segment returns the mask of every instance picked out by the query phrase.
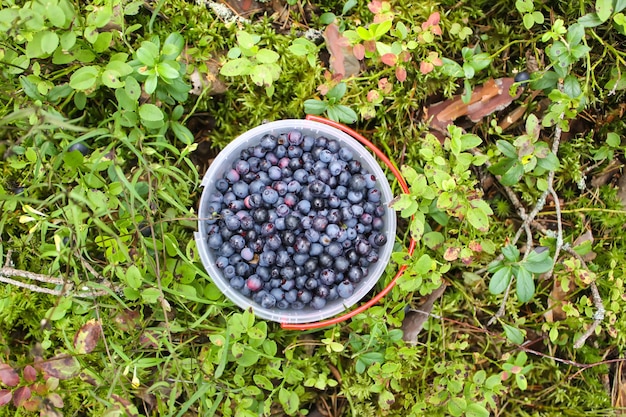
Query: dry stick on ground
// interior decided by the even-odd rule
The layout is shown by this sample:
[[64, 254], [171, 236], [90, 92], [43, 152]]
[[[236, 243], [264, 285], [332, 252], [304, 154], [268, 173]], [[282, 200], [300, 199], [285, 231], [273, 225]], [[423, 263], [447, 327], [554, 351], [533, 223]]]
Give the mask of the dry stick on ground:
[[[547, 189], [542, 193], [530, 214], [526, 214], [526, 211], [514, 192], [510, 188], [505, 186], [504, 189], [512, 203], [516, 208], [523, 222], [512, 241], [511, 244], [516, 244], [524, 231], [527, 236], [527, 244], [524, 259], [530, 254], [532, 247], [532, 233], [530, 226], [536, 216], [543, 208], [549, 194], [553, 197], [554, 202], [557, 215], [557, 230], [555, 254], [553, 260], [553, 266], [556, 262], [563, 245], [562, 225], [559, 200], [558, 196], [553, 187], [555, 171], [551, 170], [548, 175], [547, 183], [548, 183]], [[489, 321], [486, 325], [491, 325], [504, 315], [506, 310], [505, 305], [508, 299], [512, 283], [512, 279], [504, 294], [500, 307], [496, 313]], [[554, 155], [558, 154], [562, 130], [557, 122], [552, 147], [552, 151]], [[547, 277], [551, 276], [554, 267], [549, 272]], [[558, 119], [563, 120], [564, 114], [562, 113]]]
[[[73, 284], [69, 283], [62, 279], [46, 275], [39, 274], [6, 266], [0, 269], [0, 282], [24, 288], [34, 292], [44, 293], [57, 296], [63, 296], [68, 295], [73, 288]], [[34, 284], [30, 284], [15, 280], [9, 277], [18, 277], [49, 284], [64, 286], [58, 290], [39, 286]], [[80, 290], [71, 294], [76, 297], [92, 297], [109, 294], [105, 291], [100, 291]]]

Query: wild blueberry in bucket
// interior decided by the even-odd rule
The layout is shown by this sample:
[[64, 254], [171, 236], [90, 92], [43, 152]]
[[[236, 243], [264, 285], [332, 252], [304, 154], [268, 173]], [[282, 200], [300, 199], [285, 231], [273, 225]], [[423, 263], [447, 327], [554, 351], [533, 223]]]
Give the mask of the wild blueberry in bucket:
[[351, 150], [323, 136], [313, 137], [297, 130], [278, 135], [265, 134], [257, 145], [241, 150], [239, 157], [216, 182], [216, 188], [209, 197], [212, 210], [209, 221], [216, 226], [208, 229], [209, 248], [220, 261], [217, 266], [233, 288], [265, 308], [299, 310], [306, 307], [319, 310], [335, 298], [350, 298], [370, 268], [379, 258], [379, 249], [386, 244], [387, 238], [382, 229], [384, 210], [376, 183], [376, 177], [354, 158]]

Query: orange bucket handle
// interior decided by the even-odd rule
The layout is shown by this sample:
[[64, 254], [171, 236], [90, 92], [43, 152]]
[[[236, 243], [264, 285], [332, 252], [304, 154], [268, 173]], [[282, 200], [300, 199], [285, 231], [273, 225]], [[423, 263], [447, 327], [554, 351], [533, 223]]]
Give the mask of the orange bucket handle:
[[[300, 324], [295, 324], [281, 323], [282, 329], [295, 330], [304, 330], [317, 329], [343, 322], [358, 314], [363, 312], [375, 304], [387, 294], [388, 294], [395, 285], [397, 281], [407, 268], [407, 265], [402, 265], [397, 272], [393, 279], [388, 283], [386, 287], [368, 301], [357, 308], [342, 315], [334, 318], [316, 322]], [[319, 116], [307, 115], [306, 119], [312, 121], [323, 123], [338, 129], [350, 135], [370, 150], [389, 168], [396, 178], [403, 192], [408, 194], [410, 192], [407, 183], [398, 169], [385, 154], [366, 138], [350, 128], [342, 124]], [[413, 255], [417, 242], [412, 238], [409, 245], [408, 251], [409, 255]]]

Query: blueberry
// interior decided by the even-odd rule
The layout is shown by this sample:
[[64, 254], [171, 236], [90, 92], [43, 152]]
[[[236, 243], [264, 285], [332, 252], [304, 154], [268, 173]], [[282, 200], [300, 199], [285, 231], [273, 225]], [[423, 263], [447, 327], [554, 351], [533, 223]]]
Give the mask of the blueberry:
[[287, 302], [292, 303], [293, 303], [297, 300], [297, 296], [298, 292], [296, 289], [292, 289], [290, 290], [286, 290], [284, 298]]
[[254, 256], [254, 251], [248, 247], [244, 247], [241, 251], [240, 253], [242, 258], [246, 261], [250, 261], [253, 260]]
[[298, 292], [298, 300], [304, 303], [304, 304], [308, 304], [312, 299], [313, 298], [311, 292], [307, 290], [302, 290]]
[[337, 292], [340, 297], [345, 299], [350, 297], [353, 295], [354, 291], [354, 287], [351, 281], [345, 280], [340, 283], [337, 287]]
[[347, 272], [347, 276], [350, 281], [354, 283], [359, 283], [363, 278], [363, 272], [361, 268], [357, 266], [352, 266]]
[[234, 276], [236, 277], [231, 278], [229, 282], [232, 288], [239, 290], [243, 288], [245, 283], [244, 279], [243, 278], [239, 276]]
[[232, 236], [229, 240], [229, 244], [237, 251], [241, 251], [244, 247], [246, 242], [244, 238], [241, 235], [237, 234]]
[[273, 308], [276, 304], [276, 298], [270, 294], [265, 294], [261, 299], [260, 303], [263, 308], [269, 309]]
[[216, 233], [209, 236], [207, 241], [208, 245], [211, 249], [219, 249], [223, 242], [222, 236]]
[[232, 265], [227, 265], [223, 270], [224, 276], [227, 278], [231, 278], [235, 276], [236, 274], [236, 270], [234, 266]]
[[247, 288], [254, 292], [258, 291], [262, 288], [263, 284], [263, 282], [260, 277], [256, 274], [254, 274], [249, 276], [246, 280], [246, 284]]
[[330, 269], [325, 269], [321, 271], [320, 275], [320, 279], [321, 283], [328, 286], [332, 285], [335, 281], [336, 274], [335, 274], [334, 270]]
[[353, 157], [353, 153], [349, 148], [345, 147], [341, 147], [338, 152], [338, 157], [342, 160], [347, 162], [348, 161], [352, 160]]
[[276, 137], [272, 135], [268, 134], [267, 134], [262, 137], [260, 141], [260, 145], [263, 149], [268, 150], [268, 151], [273, 149], [277, 146], [278, 142]]
[[313, 278], [310, 278], [305, 281], [305, 288], [308, 290], [313, 290], [317, 288], [319, 284], [317, 279]]
[[524, 71], [522, 71], [515, 75], [514, 80], [516, 83], [520, 83], [525, 84], [530, 80], [530, 75], [528, 72]]
[[267, 187], [263, 190], [262, 195], [263, 201], [268, 205], [274, 205], [278, 200], [279, 195], [277, 191], [269, 187]]
[[323, 298], [319, 296], [315, 296], [312, 300], [310, 306], [315, 309], [320, 310], [326, 305], [326, 299]]
[[79, 152], [84, 156], [88, 155], [91, 151], [89, 147], [87, 147], [84, 143], [80, 142], [78, 142], [67, 148], [68, 152], [78, 151]]
[[301, 132], [297, 130], [292, 130], [294, 131], [290, 131], [287, 135], [288, 142], [292, 145], [297, 146], [301, 145], [304, 139], [304, 137]]

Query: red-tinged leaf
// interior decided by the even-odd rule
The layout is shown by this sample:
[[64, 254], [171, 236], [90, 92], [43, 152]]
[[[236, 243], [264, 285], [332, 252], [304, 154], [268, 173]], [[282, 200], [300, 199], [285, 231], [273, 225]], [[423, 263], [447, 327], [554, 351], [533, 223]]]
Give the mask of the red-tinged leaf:
[[365, 56], [365, 48], [363, 44], [357, 44], [353, 46], [353, 55], [359, 60], [363, 60]]
[[7, 404], [11, 401], [12, 397], [12, 391], [11, 391], [7, 389], [0, 389], [0, 406]]
[[22, 403], [22, 406], [26, 411], [33, 412], [40, 410], [42, 405], [41, 402], [41, 398], [39, 397], [32, 397], [32, 398]]
[[19, 384], [20, 378], [17, 372], [8, 364], [0, 363], [0, 382], [9, 387], [13, 387]]
[[364, 41], [364, 45], [366, 52], [368, 52], [372, 53], [376, 52], [376, 41], [372, 40], [370, 41]]
[[396, 77], [399, 82], [403, 82], [406, 80], [407, 76], [407, 72], [405, 68], [403, 67], [397, 67], [395, 73], [396, 71]]
[[385, 64], [389, 66], [394, 66], [397, 62], [397, 57], [395, 54], [391, 53], [387, 53], [381, 56], [381, 61]]
[[457, 259], [460, 253], [460, 249], [455, 247], [448, 247], [445, 252], [443, 256], [445, 260], [449, 261], [453, 261]]
[[368, 102], [372, 102], [378, 99], [379, 99], [380, 95], [378, 91], [374, 90], [370, 90], [367, 95], [367, 98]]
[[35, 393], [39, 395], [45, 395], [48, 391], [48, 389], [45, 383], [42, 383], [38, 382], [31, 385], [31, 390]]
[[60, 355], [39, 363], [37, 365], [43, 372], [47, 376], [57, 378], [61, 380], [69, 379], [77, 375], [80, 371], [80, 363], [75, 357], [67, 355]]
[[482, 252], [482, 246], [479, 242], [475, 241], [471, 241], [468, 246], [474, 252]]
[[53, 405], [58, 408], [63, 408], [64, 404], [62, 397], [58, 394], [56, 393], [52, 393], [47, 396], [47, 398], [52, 404]]
[[330, 54], [329, 65], [332, 73], [344, 77], [348, 77], [357, 74], [360, 70], [360, 65], [358, 61], [351, 51], [348, 39], [341, 34], [337, 25], [332, 22], [326, 29], [323, 34], [326, 44], [326, 46]]
[[100, 337], [101, 331], [101, 324], [94, 319], [91, 319], [80, 328], [75, 335], [74, 340], [74, 346], [78, 354], [84, 354], [91, 353], [96, 347]]
[[33, 366], [29, 365], [27, 365], [24, 369], [22, 373], [24, 380], [31, 383], [35, 381], [37, 376], [37, 372]]
[[15, 406], [16, 407], [20, 407], [23, 403], [31, 398], [31, 390], [28, 386], [24, 386], [15, 390], [13, 397], [13, 402]]
[[376, 14], [382, 11], [382, 2], [379, 0], [373, 0], [372, 2], [368, 3], [368, 9], [374, 14]]
[[427, 25], [426, 27], [432, 26], [434, 25], [438, 25], [440, 21], [440, 14], [439, 12], [435, 12], [430, 15], [425, 24]]
[[426, 74], [430, 73], [434, 68], [434, 66], [432, 63], [423, 61], [421, 62], [420, 63], [420, 72], [425, 75]]

